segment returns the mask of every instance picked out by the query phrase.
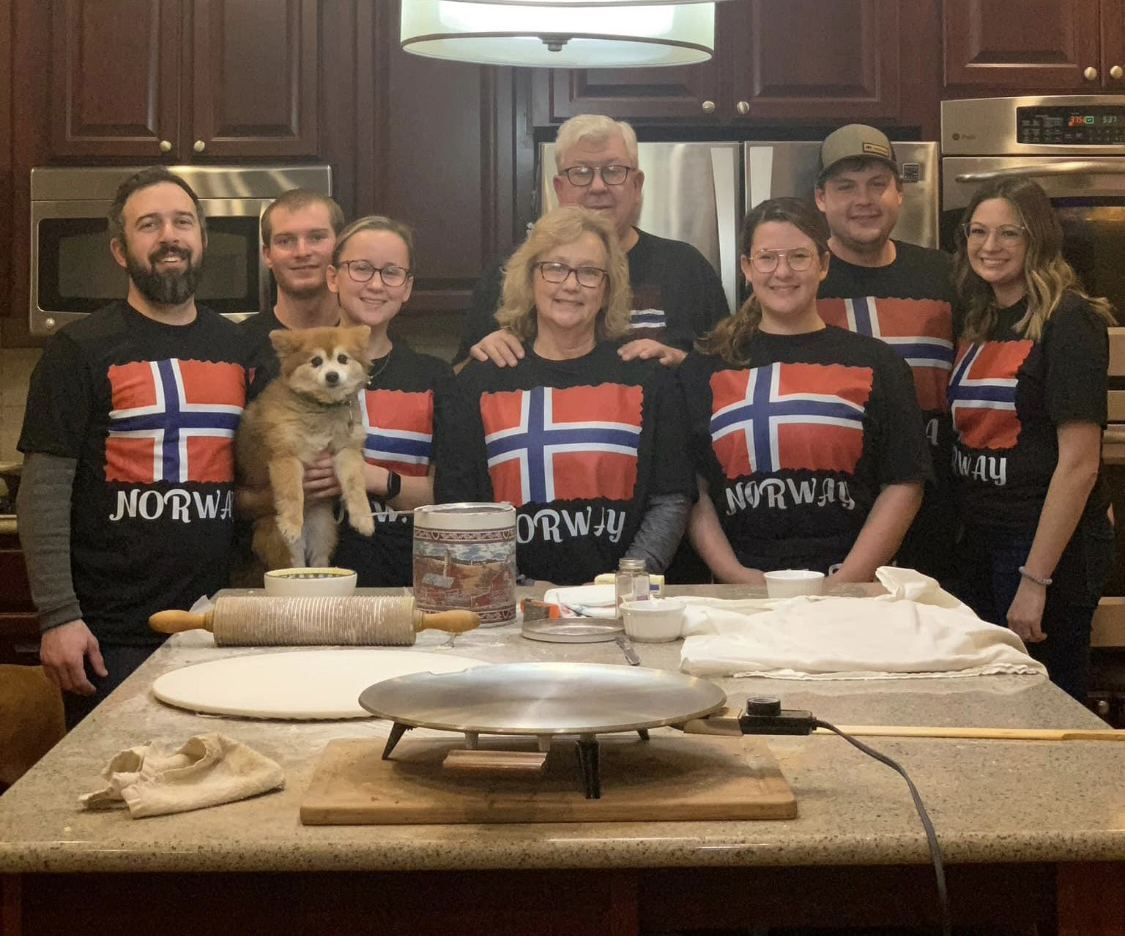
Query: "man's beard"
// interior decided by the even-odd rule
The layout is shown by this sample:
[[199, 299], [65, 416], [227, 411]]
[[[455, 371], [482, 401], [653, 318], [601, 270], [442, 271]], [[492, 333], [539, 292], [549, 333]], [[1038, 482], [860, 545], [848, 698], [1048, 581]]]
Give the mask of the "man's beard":
[[[193, 265], [189, 251], [174, 247], [161, 247], [149, 256], [149, 267], [145, 267], [126, 249], [126, 267], [130, 278], [142, 295], [155, 305], [182, 305], [195, 295], [203, 270], [202, 257]], [[172, 270], [162, 273], [157, 271], [157, 260], [170, 255], [182, 257], [186, 261], [183, 270]]]

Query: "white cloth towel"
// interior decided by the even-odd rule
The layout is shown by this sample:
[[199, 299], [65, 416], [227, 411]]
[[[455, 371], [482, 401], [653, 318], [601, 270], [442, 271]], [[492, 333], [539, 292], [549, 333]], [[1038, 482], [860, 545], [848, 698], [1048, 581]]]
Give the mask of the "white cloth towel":
[[889, 594], [874, 597], [855, 598], [820, 596], [779, 600], [755, 599], [734, 601], [709, 598], [687, 598], [681, 665], [682, 671], [699, 676], [757, 676], [816, 679], [857, 679], [1018, 674], [1047, 675], [1044, 666], [1028, 656], [1020, 639], [1011, 630], [985, 622], [931, 578], [911, 569], [881, 567], [876, 576]]
[[277, 763], [238, 741], [216, 732], [192, 736], [179, 750], [169, 753], [150, 743], [123, 750], [113, 757], [102, 774], [109, 783], [103, 788], [79, 797], [80, 803], [88, 809], [106, 809], [126, 805], [132, 817], [137, 818], [182, 812], [231, 802], [285, 786], [284, 774]]

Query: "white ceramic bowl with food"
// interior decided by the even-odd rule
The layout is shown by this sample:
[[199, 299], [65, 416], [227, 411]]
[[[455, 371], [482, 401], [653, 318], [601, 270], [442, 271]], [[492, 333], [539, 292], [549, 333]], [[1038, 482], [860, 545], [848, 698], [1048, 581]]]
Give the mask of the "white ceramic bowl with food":
[[768, 598], [776, 599], [803, 596], [818, 595], [822, 594], [825, 575], [821, 572], [806, 570], [779, 570], [764, 573]]
[[622, 602], [621, 606], [624, 630], [629, 639], [640, 642], [670, 642], [678, 639], [682, 636], [683, 619], [685, 604], [681, 601], [670, 598], [653, 598], [645, 600], [635, 600]]
[[345, 597], [353, 594], [356, 587], [357, 574], [354, 570], [336, 567], [311, 567], [272, 570], [265, 573], [264, 580], [265, 595], [280, 597]]

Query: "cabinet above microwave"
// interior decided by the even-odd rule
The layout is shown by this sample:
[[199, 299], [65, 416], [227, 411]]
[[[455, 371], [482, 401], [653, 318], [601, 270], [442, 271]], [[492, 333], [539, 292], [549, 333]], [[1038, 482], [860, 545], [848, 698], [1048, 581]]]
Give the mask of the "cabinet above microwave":
[[[127, 294], [127, 275], [110, 254], [107, 216], [118, 186], [141, 167], [47, 168], [31, 170], [31, 252], [29, 329], [32, 334], [45, 335]], [[205, 252], [203, 278], [196, 295], [200, 303], [235, 319], [259, 311], [270, 302], [270, 275], [260, 252], [260, 217], [269, 204], [284, 192], [297, 187], [331, 195], [331, 169], [326, 165], [256, 167], [168, 167], [187, 181], [199, 198], [207, 224], [208, 242]]]

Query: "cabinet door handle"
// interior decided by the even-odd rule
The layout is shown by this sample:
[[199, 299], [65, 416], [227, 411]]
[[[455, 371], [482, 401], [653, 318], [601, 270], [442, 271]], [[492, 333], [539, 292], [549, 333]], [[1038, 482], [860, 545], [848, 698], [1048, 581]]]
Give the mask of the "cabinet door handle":
[[714, 101], [708, 100], [703, 101], [701, 106], [703, 111], [708, 114], [714, 113], [716, 109], [716, 105]]
[[750, 106], [748, 102], [744, 100], [736, 102], [736, 110], [740, 115], [744, 115], [748, 114], [750, 110]]
[[1084, 78], [1089, 81], [1095, 81], [1098, 77], [1098, 70], [1092, 66], [1088, 66], [1083, 72]]
[[160, 140], [159, 143], [159, 148], [160, 152], [165, 153], [170, 152], [172, 148], [172, 144], [167, 140]]
[[1123, 69], [1121, 65], [1113, 65], [1109, 70], [1109, 76], [1114, 79], [1121, 79], [1125, 74], [1125, 69]]
[[206, 147], [206, 143], [202, 140], [196, 140], [193, 145], [194, 152], [198, 153], [202, 153]]

